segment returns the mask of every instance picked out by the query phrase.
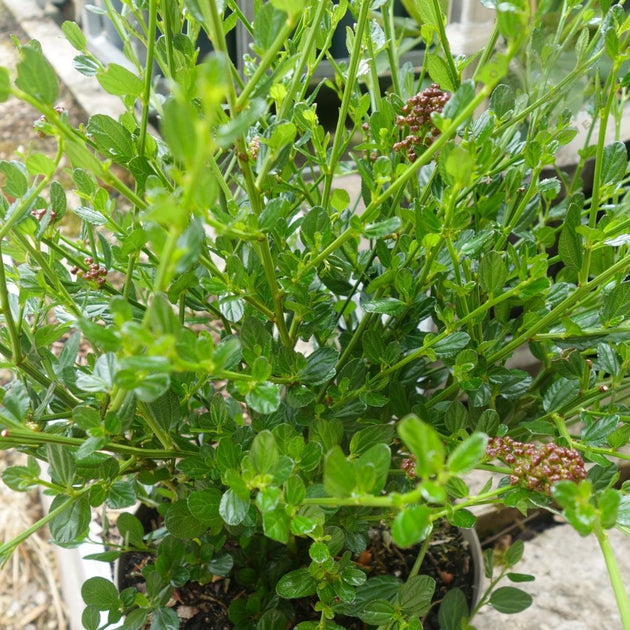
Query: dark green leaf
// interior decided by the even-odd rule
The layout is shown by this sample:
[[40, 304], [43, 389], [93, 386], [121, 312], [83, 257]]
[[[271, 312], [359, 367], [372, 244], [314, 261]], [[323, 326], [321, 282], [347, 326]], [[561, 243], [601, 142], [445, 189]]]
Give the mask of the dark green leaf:
[[219, 513], [227, 525], [239, 525], [245, 518], [249, 509], [250, 501], [240, 498], [232, 488], [230, 488], [222, 495], [219, 507]]
[[602, 159], [602, 174], [601, 172], [602, 183], [609, 183], [620, 182], [626, 171], [628, 163], [627, 150], [623, 142], [618, 141], [604, 147]]
[[470, 337], [466, 332], [461, 331], [450, 334], [432, 345], [432, 349], [438, 358], [443, 359], [447, 359], [456, 356], [458, 352], [466, 347], [470, 341]]
[[514, 614], [522, 611], [529, 607], [533, 601], [532, 597], [527, 593], [519, 589], [512, 587], [500, 587], [491, 594], [490, 603], [497, 611], [506, 614]]
[[481, 260], [479, 267], [479, 282], [484, 292], [490, 295], [500, 294], [505, 284], [507, 277], [507, 267], [501, 255], [498, 252], [492, 251], [484, 255]]
[[194, 538], [200, 536], [207, 528], [205, 524], [194, 517], [188, 506], [186, 499], [181, 499], [169, 505], [164, 518], [164, 522], [167, 529], [171, 534], [177, 538], [186, 539]]
[[303, 383], [309, 385], [319, 385], [333, 378], [335, 374], [335, 365], [339, 357], [338, 352], [333, 348], [323, 347], [317, 349], [307, 357], [307, 364], [300, 372], [300, 378]]
[[464, 626], [464, 622], [468, 619], [469, 613], [468, 604], [465, 596], [461, 589], [457, 588], [452, 588], [447, 592], [442, 601], [438, 613], [438, 618], [441, 630], [461, 630]]
[[85, 603], [101, 611], [110, 610], [115, 610], [119, 604], [119, 600], [118, 591], [113, 583], [105, 578], [101, 577], [91, 577], [84, 582], [81, 588], [81, 595]]
[[[87, 534], [89, 525], [91, 518], [91, 513], [88, 494], [84, 493], [75, 500], [65, 509], [59, 514], [53, 518], [49, 525], [52, 538], [56, 543], [61, 545], [74, 544], [83, 540]], [[66, 502], [67, 497], [59, 495], [53, 500], [50, 510], [52, 512]]]
[[28, 187], [28, 181], [25, 170], [23, 165], [15, 161], [6, 161], [2, 160], [0, 163], [0, 173], [3, 175], [2, 180], [2, 190], [7, 194], [13, 197], [19, 198], [26, 194]]
[[139, 547], [143, 547], [144, 528], [139, 519], [135, 516], [127, 512], [122, 512], [115, 523], [119, 532], [125, 543], [134, 546]]
[[177, 613], [174, 609], [166, 607], [160, 607], [153, 611], [151, 619], [151, 630], [178, 630], [180, 626], [180, 622]]
[[438, 84], [443, 90], [454, 91], [458, 88], [453, 82], [451, 78], [451, 73], [448, 65], [444, 59], [435, 53], [427, 53], [425, 56], [425, 64], [428, 72], [433, 82]]
[[579, 381], [560, 378], [548, 387], [543, 396], [543, 407], [545, 411], [549, 412], [560, 408], [567, 403], [574, 399], [579, 395], [580, 385]]
[[74, 458], [65, 446], [58, 444], [48, 444], [46, 447], [47, 455], [50, 466], [50, 473], [53, 481], [62, 486], [69, 487], [73, 484], [76, 470]]
[[520, 573], [509, 572], [505, 575], [509, 580], [515, 583], [519, 583], [530, 582], [535, 581], [535, 577], [532, 575]]
[[521, 559], [523, 555], [524, 551], [524, 544], [522, 540], [517, 540], [509, 547], [505, 555], [504, 561], [506, 567], [511, 567], [518, 563]]
[[630, 316], [630, 282], [623, 282], [614, 287], [605, 297], [602, 312], [602, 317], [604, 324], [611, 325], [615, 325]]
[[570, 200], [562, 229], [560, 233], [558, 244], [558, 252], [562, 262], [570, 269], [577, 270], [581, 269], [583, 257], [583, 239], [576, 229], [581, 223], [581, 214], [584, 203], [584, 199], [583, 195], [575, 195]]
[[265, 382], [257, 384], [246, 396], [246, 401], [250, 408], [255, 411], [264, 415], [270, 414], [277, 410], [280, 405], [280, 386], [269, 382]]
[[376, 313], [395, 316], [403, 313], [407, 308], [406, 304], [402, 301], [396, 298], [388, 297], [376, 298], [366, 302], [362, 305], [365, 311], [369, 313]]
[[398, 598], [398, 603], [405, 615], [422, 617], [427, 613], [431, 605], [433, 595], [435, 591], [436, 583], [434, 579], [426, 575], [416, 575], [408, 578], [406, 582], [402, 585]]
[[365, 605], [358, 615], [363, 622], [372, 625], [385, 625], [390, 623], [395, 614], [396, 610], [393, 604], [384, 599], [375, 599]]
[[276, 586], [276, 591], [280, 597], [289, 599], [306, 597], [315, 594], [317, 583], [310, 573], [308, 568], [304, 567], [293, 571], [281, 577]]

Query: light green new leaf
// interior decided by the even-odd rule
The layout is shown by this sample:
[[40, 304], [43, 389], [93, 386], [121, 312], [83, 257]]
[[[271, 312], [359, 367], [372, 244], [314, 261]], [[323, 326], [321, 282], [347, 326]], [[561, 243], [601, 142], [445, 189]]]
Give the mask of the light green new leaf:
[[445, 450], [441, 438], [435, 429], [414, 415], [408, 415], [399, 422], [397, 430], [401, 438], [405, 444], [416, 457], [416, 473], [418, 477], [426, 478], [443, 470], [445, 459]]
[[24, 92], [46, 105], [54, 105], [59, 95], [59, 84], [54, 70], [43, 54], [39, 42], [34, 40], [21, 48], [22, 59], [18, 65], [17, 72], [16, 85]]

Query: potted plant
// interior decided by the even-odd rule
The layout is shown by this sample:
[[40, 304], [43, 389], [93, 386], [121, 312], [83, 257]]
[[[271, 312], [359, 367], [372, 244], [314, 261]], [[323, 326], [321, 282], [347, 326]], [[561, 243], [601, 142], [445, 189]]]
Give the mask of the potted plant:
[[[608, 143], [606, 132], [621, 121], [629, 80], [626, 67], [630, 22], [618, 4], [487, 2], [497, 13], [494, 28], [479, 55], [452, 57], [440, 2], [405, 1], [410, 19], [394, 19], [392, 1], [323, 2], [276, 0], [256, 4], [251, 24], [235, 1], [123, 1], [121, 11], [108, 10], [135, 70], [97, 61], [76, 24], [64, 23], [64, 34], [78, 51], [74, 66], [123, 100], [127, 111], [117, 120], [98, 113], [76, 129], [57, 105], [57, 81], [37, 42], [24, 43], [15, 78], [0, 68], [0, 100], [14, 95], [42, 111], [35, 129], [59, 141], [55, 158], [27, 151], [21, 160], [1, 163], [0, 353], [16, 378], [3, 389], [0, 446], [27, 452], [27, 464], [3, 470], [3, 481], [19, 492], [39, 485], [54, 497], [49, 513], [31, 529], [47, 524], [56, 544], [73, 547], [85, 538], [94, 508], [149, 506], [157, 532], [148, 534], [137, 515], [122, 513], [116, 523], [122, 541], [102, 558], [141, 551], [135, 570], [145, 586], [117, 588], [101, 577], [86, 581], [84, 627], [178, 628], [180, 620], [172, 605], [186, 587], [208, 586], [228, 622], [238, 628], [421, 628], [433, 610], [442, 629], [470, 627], [477, 608], [488, 603], [508, 614], [524, 609], [532, 600], [514, 584], [531, 578], [512, 571], [524, 548], [517, 542], [499, 558], [485, 554], [489, 586], [472, 608], [457, 588], [432, 605], [436, 581], [419, 570], [437, 527], [474, 528], [474, 506], [490, 504], [558, 510], [582, 535], [595, 534], [607, 562], [624, 629], [630, 629], [630, 607], [605, 530], [630, 527], [628, 487], [615, 485], [630, 433], [627, 409], [630, 301], [626, 148], [620, 138]], [[591, 128], [572, 177], [554, 165], [558, 150], [575, 137], [574, 116], [583, 107], [591, 112]], [[415, 557], [406, 575], [375, 575], [372, 560], [386, 548]], [[235, 69], [225, 38], [237, 26], [251, 37], [250, 52]], [[318, 96], [325, 88], [337, 95], [340, 107], [332, 133], [322, 127]], [[334, 32], [349, 10], [354, 24], [345, 33], [349, 57], [341, 61], [328, 54]], [[400, 63], [400, 50], [416, 35], [425, 45], [423, 66]], [[465, 475], [475, 469], [489, 472], [486, 487], [471, 493]], [[523, 348], [535, 359], [528, 372], [509, 362]], [[587, 160], [594, 160], [592, 190], [583, 190], [580, 174]], [[356, 195], [337, 182], [351, 173], [360, 184]], [[4, 560], [31, 531], [0, 546]], [[197, 45], [202, 34], [214, 50], [202, 58]], [[324, 61], [330, 63], [331, 76], [316, 79]]]

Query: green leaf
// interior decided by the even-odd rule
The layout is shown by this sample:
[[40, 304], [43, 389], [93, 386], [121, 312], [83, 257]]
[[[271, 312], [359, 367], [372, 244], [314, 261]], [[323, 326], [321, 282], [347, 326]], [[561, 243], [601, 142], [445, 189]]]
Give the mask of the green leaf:
[[364, 310], [369, 313], [376, 313], [394, 316], [402, 314], [407, 308], [406, 303], [396, 298], [388, 297], [377, 298], [367, 301], [362, 305]]
[[605, 184], [609, 183], [620, 182], [627, 170], [628, 162], [627, 150], [623, 142], [618, 141], [604, 147], [602, 158], [602, 166], [601, 181]]
[[175, 99], [170, 99], [165, 103], [160, 123], [160, 131], [174, 157], [191, 166], [194, 157], [197, 153], [198, 144], [200, 140], [195, 128], [195, 122], [198, 117], [197, 111], [187, 102], [181, 102]]
[[517, 540], [510, 546], [505, 554], [504, 561], [506, 567], [511, 567], [518, 563], [521, 559], [523, 555], [524, 551], [524, 544], [522, 540]]
[[528, 608], [533, 602], [532, 596], [521, 590], [514, 587], [500, 587], [493, 592], [490, 597], [490, 604], [499, 612], [505, 614], [514, 614], [522, 611]]
[[246, 396], [246, 401], [250, 408], [255, 411], [264, 415], [270, 414], [274, 412], [279, 408], [281, 399], [280, 394], [280, 386], [269, 382], [263, 382], [255, 386]]
[[395, 544], [401, 547], [410, 547], [423, 540], [431, 533], [432, 527], [430, 519], [431, 509], [424, 505], [415, 505], [404, 509], [396, 515], [392, 525], [392, 536]]
[[123, 630], [140, 630], [145, 627], [146, 622], [148, 615], [148, 611], [142, 608], [138, 608], [130, 612], [126, 617], [123, 626], [122, 625]]
[[583, 257], [583, 237], [577, 232], [577, 228], [581, 225], [581, 214], [584, 204], [584, 195], [574, 195], [569, 202], [565, 219], [559, 238], [558, 245], [558, 253], [562, 261], [569, 269], [577, 270], [581, 269]]
[[67, 40], [74, 48], [80, 52], [84, 52], [87, 47], [87, 41], [83, 32], [76, 22], [68, 21], [64, 21], [61, 26], [63, 32]]
[[88, 605], [92, 606], [101, 611], [112, 610], [116, 610], [119, 605], [119, 595], [115, 585], [109, 580], [105, 578], [96, 576], [88, 579], [82, 584], [81, 593], [84, 602]]
[[323, 347], [317, 349], [306, 358], [307, 364], [300, 372], [300, 379], [304, 384], [311, 385], [319, 385], [326, 382], [335, 376], [335, 365], [339, 357], [338, 352], [333, 348], [327, 347]]
[[450, 334], [432, 345], [432, 349], [438, 358], [443, 359], [447, 359], [456, 356], [459, 352], [467, 346], [470, 340], [470, 336], [466, 332], [459, 331]]
[[427, 613], [431, 605], [432, 599], [435, 591], [436, 583], [432, 577], [425, 575], [416, 575], [408, 578], [406, 582], [402, 585], [398, 598], [398, 604], [406, 615], [422, 617]]
[[396, 609], [392, 603], [384, 599], [376, 599], [366, 604], [362, 610], [358, 614], [359, 618], [365, 623], [376, 626], [386, 625], [390, 623], [396, 612]]
[[445, 60], [436, 53], [425, 53], [425, 62], [426, 68], [433, 82], [438, 84], [443, 89], [453, 92], [458, 88], [451, 79], [451, 74], [448, 65]]
[[378, 239], [394, 233], [401, 227], [402, 223], [401, 219], [397, 216], [393, 216], [376, 223], [366, 225], [362, 235], [369, 239]]
[[434, 428], [420, 420], [417, 416], [409, 415], [400, 421], [397, 428], [399, 435], [405, 444], [416, 457], [416, 473], [420, 478], [429, 477], [443, 470], [445, 458], [445, 451], [443, 443], [439, 435]]
[[280, 453], [273, 434], [269, 430], [265, 430], [257, 434], [252, 443], [250, 451], [250, 459], [253, 469], [256, 474], [262, 474], [273, 473], [278, 464]]
[[340, 446], [336, 445], [327, 453], [324, 462], [324, 487], [328, 495], [335, 497], [345, 497], [350, 496], [356, 485], [356, 480], [354, 466], [346, 458]]
[[522, 583], [535, 581], [535, 576], [527, 574], [511, 572], [507, 572], [506, 576], [509, 580], [515, 583]]
[[234, 526], [240, 524], [245, 518], [249, 509], [250, 503], [249, 499], [245, 500], [239, 497], [233, 489], [229, 488], [220, 499], [219, 512], [226, 524]]
[[96, 78], [99, 83], [108, 93], [119, 96], [134, 95], [139, 95], [142, 91], [143, 85], [141, 79], [125, 67], [119, 65], [111, 62], [104, 71], [100, 71], [96, 73]]
[[483, 291], [489, 295], [501, 294], [507, 278], [507, 267], [501, 255], [498, 252], [492, 251], [483, 255], [479, 267], [479, 282]]
[[151, 621], [151, 630], [178, 630], [180, 626], [180, 621], [176, 611], [174, 609], [166, 607], [159, 607], [152, 612]]
[[438, 613], [438, 619], [441, 630], [461, 630], [464, 626], [464, 622], [467, 621], [469, 614], [468, 604], [465, 596], [462, 590], [458, 588], [453, 588], [448, 590], [441, 603]]
[[456, 447], [449, 456], [447, 462], [447, 467], [450, 473], [458, 475], [465, 473], [473, 469], [484, 457], [488, 440], [487, 436], [482, 433], [475, 433], [462, 442]]
[[137, 517], [127, 512], [123, 512], [117, 517], [116, 526], [120, 534], [126, 545], [130, 545], [138, 547], [144, 547], [144, 543], [143, 539], [145, 534], [143, 525]]
[[630, 282], [623, 282], [615, 286], [609, 293], [605, 296], [601, 314], [604, 325], [616, 325], [621, 321], [627, 319], [630, 315]]
[[76, 469], [75, 462], [73, 457], [66, 447], [60, 444], [47, 444], [46, 449], [50, 470], [51, 477], [54, 482], [62, 486], [71, 487], [74, 481]]
[[180, 499], [169, 505], [164, 518], [164, 523], [168, 531], [177, 538], [186, 539], [196, 538], [205, 532], [207, 528], [205, 523], [196, 519], [189, 508], [188, 503], [186, 499]]
[[133, 480], [129, 481], [119, 480], [112, 484], [107, 494], [106, 502], [108, 507], [112, 509], [122, 509], [130, 507], [137, 501], [137, 497], [135, 489], [135, 483]]
[[98, 630], [100, 626], [101, 617], [100, 612], [96, 607], [92, 606], [86, 606], [82, 613], [81, 619], [82, 625], [85, 630]]
[[621, 501], [621, 495], [619, 491], [613, 488], [608, 488], [598, 496], [598, 506], [600, 514], [600, 521], [603, 528], [608, 529], [613, 527], [616, 525], [618, 518], [618, 512]]
[[280, 507], [273, 510], [269, 511], [263, 513], [263, 529], [266, 537], [281, 543], [286, 544], [289, 538], [290, 530], [290, 519], [283, 507]]
[[59, 95], [59, 87], [57, 78], [53, 69], [42, 53], [40, 43], [34, 40], [20, 48], [22, 58], [17, 68], [17, 76], [15, 83], [17, 87], [37, 100], [47, 105], [54, 105]]
[[501, 118], [511, 112], [515, 106], [515, 97], [513, 88], [505, 84], [499, 84], [494, 89], [491, 96], [489, 105], [491, 110], [493, 110], [498, 118]]
[[[386, 484], [390, 466], [391, 456], [389, 447], [384, 444], [380, 443], [374, 445], [361, 455], [355, 463], [355, 476], [358, 488], [362, 491], [374, 494], [378, 494], [382, 491]], [[371, 481], [367, 484], [363, 481], [367, 479]], [[369, 467], [371, 473], [366, 473]]]
[[126, 163], [133, 157], [135, 152], [130, 133], [124, 126], [109, 116], [102, 114], [96, 114], [90, 117], [87, 127], [87, 133], [94, 141], [98, 148], [106, 157], [111, 158], [117, 162]]
[[455, 511], [451, 518], [449, 516], [449, 522], [456, 527], [463, 529], [470, 529], [474, 528], [477, 522], [477, 517], [470, 511], [466, 509], [460, 509]]
[[574, 399], [579, 395], [580, 387], [579, 381], [560, 378], [548, 387], [543, 396], [543, 407], [546, 412], [553, 411], [560, 408], [567, 403]]
[[310, 573], [308, 568], [304, 567], [283, 575], [278, 582], [276, 587], [276, 591], [280, 597], [288, 599], [307, 597], [316, 593], [317, 582]]
[[[71, 545], [81, 541], [87, 536], [91, 515], [89, 500], [89, 494], [83, 493], [49, 523], [50, 532], [54, 542], [60, 545]], [[60, 507], [68, 498], [59, 494], [52, 502], [50, 510], [51, 512]]]
[[25, 195], [28, 189], [28, 181], [24, 167], [19, 162], [13, 161], [10, 162], [2, 160], [0, 163], [0, 173], [3, 175], [2, 180], [2, 190], [7, 194], [13, 197], [19, 198]]

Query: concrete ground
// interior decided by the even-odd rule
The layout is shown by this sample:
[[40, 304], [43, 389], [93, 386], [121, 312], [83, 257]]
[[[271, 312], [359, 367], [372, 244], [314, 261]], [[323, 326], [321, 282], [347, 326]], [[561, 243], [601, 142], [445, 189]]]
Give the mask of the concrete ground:
[[[524, 559], [515, 567], [516, 571], [536, 575], [536, 581], [518, 585], [534, 596], [534, 603], [528, 610], [513, 616], [498, 613], [487, 607], [473, 620], [477, 630], [497, 630], [506, 628], [513, 630], [620, 630], [621, 624], [605, 565], [594, 537], [582, 538], [566, 524], [560, 524], [545, 531], [526, 543]], [[72, 69], [71, 62], [75, 52], [65, 41], [60, 31], [48, 14], [42, 13], [33, 0], [0, 0], [13, 14], [29, 37], [40, 40], [43, 50], [50, 53], [49, 59], [68, 88], [87, 113], [106, 112], [114, 116], [122, 110], [117, 100], [99, 91], [96, 81], [87, 79]], [[620, 532], [611, 530], [610, 535], [626, 584], [630, 586], [630, 540]], [[0, 42], [2, 65], [7, 64], [7, 49], [11, 49], [10, 42]], [[356, 183], [345, 180], [340, 186], [358, 195]], [[70, 603], [77, 603], [76, 590], [67, 597]], [[6, 13], [0, 6], [0, 21]], [[72, 629], [82, 627], [79, 621]]]

